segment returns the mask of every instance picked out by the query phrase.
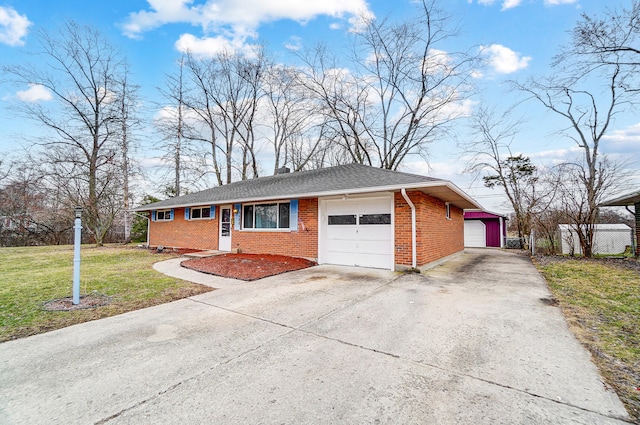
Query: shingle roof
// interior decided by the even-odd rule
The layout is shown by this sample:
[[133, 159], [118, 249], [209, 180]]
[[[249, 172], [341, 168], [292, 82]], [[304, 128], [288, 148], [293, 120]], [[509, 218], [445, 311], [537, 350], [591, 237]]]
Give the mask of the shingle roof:
[[640, 202], [640, 191], [637, 191], [611, 200], [603, 202], [600, 206], [628, 206], [633, 205]]
[[402, 188], [440, 187], [446, 185], [474, 206], [462, 206], [462, 208], [480, 208], [474, 201], [448, 181], [419, 175], [388, 170], [357, 164], [349, 164], [325, 168], [264, 177], [236, 182], [138, 207], [133, 211], [145, 211], [155, 209], [256, 201], [292, 198], [316, 197], [342, 193], [362, 193], [379, 191], [398, 190]]

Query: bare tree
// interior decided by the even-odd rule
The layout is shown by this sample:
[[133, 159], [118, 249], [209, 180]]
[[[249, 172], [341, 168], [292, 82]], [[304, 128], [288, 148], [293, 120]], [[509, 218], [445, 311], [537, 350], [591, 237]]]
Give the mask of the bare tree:
[[64, 200], [58, 187], [48, 185], [47, 177], [42, 168], [27, 154], [22, 158], [15, 162], [11, 174], [6, 176], [0, 189], [0, 245], [11, 246], [17, 245], [21, 246], [37, 244], [54, 244], [69, 243], [73, 219], [73, 213]]
[[[263, 85], [264, 79], [271, 67], [267, 61], [263, 48], [256, 52], [255, 57], [248, 58], [237, 55], [223, 67], [227, 75], [235, 73], [237, 80], [235, 89], [227, 91], [229, 98], [226, 104], [232, 108], [223, 109], [223, 115], [227, 120], [241, 118], [236, 130], [242, 143], [242, 159], [240, 173], [242, 180], [259, 177], [259, 168], [257, 158], [258, 149], [256, 131], [258, 106], [264, 94]], [[230, 82], [229, 88], [233, 87]], [[230, 110], [234, 112], [229, 114]]]
[[375, 165], [370, 154], [374, 150], [371, 141], [367, 140], [362, 115], [366, 110], [368, 93], [359, 86], [357, 77], [348, 70], [339, 66], [333, 53], [328, 50], [325, 45], [319, 45], [312, 50], [306, 52], [302, 58], [307, 65], [304, 70], [304, 74], [300, 74], [302, 83], [315, 101], [318, 102], [318, 109], [324, 117], [325, 129], [324, 133], [332, 142], [329, 153], [338, 164], [355, 162], [370, 165]]
[[640, 1], [633, 0], [629, 9], [605, 10], [603, 17], [591, 16], [584, 13], [572, 31], [572, 42], [561, 51], [556, 57], [556, 65], [571, 64], [578, 64], [580, 69], [587, 73], [603, 66], [614, 65], [626, 68], [630, 71], [634, 71], [640, 64]]
[[[627, 91], [621, 89], [624, 79], [619, 64], [600, 70], [599, 80], [604, 87], [603, 92], [584, 90], [579, 86], [584, 83], [584, 79], [577, 79], [571, 75], [565, 79], [550, 79], [545, 82], [532, 80], [525, 84], [515, 83], [516, 88], [528, 94], [547, 109], [563, 119], [567, 124], [564, 134], [576, 143], [583, 155], [576, 161], [564, 165], [566, 179], [564, 198], [567, 207], [571, 207], [571, 215], [574, 229], [578, 235], [583, 254], [588, 257], [592, 256], [594, 229], [598, 219], [598, 205], [611, 188], [617, 174], [621, 172], [620, 164], [610, 161], [600, 152], [601, 143], [611, 126], [613, 118], [623, 107], [631, 102]], [[604, 70], [608, 70], [608, 74], [604, 75]]]
[[295, 171], [304, 168], [318, 151], [324, 136], [322, 123], [318, 123], [322, 118], [304, 87], [300, 82], [299, 71], [292, 67], [271, 66], [264, 80], [264, 87], [266, 108], [265, 121], [269, 123], [270, 136], [274, 151], [274, 174], [283, 165], [291, 165]]
[[193, 127], [195, 118], [193, 112], [189, 110], [185, 102], [189, 88], [185, 79], [186, 58], [183, 54], [177, 64], [178, 68], [176, 72], [167, 76], [164, 87], [159, 89], [165, 101], [155, 122], [163, 138], [155, 145], [163, 152], [162, 161], [166, 164], [167, 174], [161, 177], [172, 196], [179, 196], [185, 194], [188, 188], [198, 187], [198, 182], [204, 173], [205, 166], [203, 157], [198, 153], [193, 143], [194, 138], [199, 140], [203, 137], [196, 133]]
[[567, 222], [565, 215], [563, 210], [555, 208], [552, 204], [547, 207], [542, 208], [534, 214], [532, 216], [533, 219], [532, 226], [539, 238], [545, 241], [544, 250], [547, 254], [555, 254], [561, 251], [561, 242], [559, 238], [559, 225]]
[[524, 238], [531, 233], [532, 216], [547, 196], [546, 192], [540, 190], [538, 183], [539, 179], [536, 166], [532, 164], [528, 157], [512, 152], [511, 145], [519, 130], [519, 121], [510, 119], [508, 114], [499, 114], [482, 107], [473, 118], [472, 124], [474, 139], [464, 144], [464, 154], [467, 159], [466, 172], [482, 175], [485, 186], [490, 188], [501, 187], [508, 199], [510, 205], [513, 209], [521, 248], [524, 248]]
[[322, 46], [304, 56], [307, 67], [307, 85], [324, 105], [325, 112], [333, 124], [334, 139], [344, 150], [351, 161], [396, 170], [409, 155], [427, 155], [428, 144], [446, 135], [454, 121], [462, 115], [462, 104], [470, 87], [469, 81], [473, 59], [468, 54], [443, 51], [442, 45], [454, 32], [449, 30], [447, 18], [434, 1], [421, 1], [419, 16], [397, 23], [392, 22], [388, 19], [379, 20], [363, 18], [366, 24], [363, 30], [355, 34], [352, 45], [352, 60], [344, 66], [338, 63], [333, 55]]
[[0, 156], [4, 158], [0, 160], [0, 182], [2, 181], [9, 176], [11, 172], [11, 168], [12, 164], [6, 159], [6, 155], [0, 152]]
[[[572, 162], [568, 162], [557, 166], [558, 202], [557, 208], [562, 211], [566, 221], [574, 230], [581, 248], [582, 255], [590, 258], [593, 254], [593, 247], [596, 224], [600, 222], [598, 205], [606, 199], [615, 188], [615, 184], [625, 177], [627, 173], [623, 164], [610, 160], [604, 155], [598, 162], [594, 172], [595, 178], [590, 177], [592, 172], [582, 159]], [[588, 184], [594, 184], [590, 188]]]
[[558, 166], [559, 197], [566, 218], [578, 236], [583, 255], [590, 257], [593, 253], [594, 226], [598, 221], [598, 205], [608, 193], [617, 190], [613, 187], [623, 176], [624, 164], [610, 159], [601, 154], [602, 142], [612, 126], [616, 114], [634, 104], [633, 92], [637, 91], [637, 68], [640, 63], [638, 40], [640, 33], [640, 2], [633, 0], [629, 9], [615, 10], [606, 9], [602, 18], [584, 14], [573, 30], [571, 43], [563, 47], [554, 59], [553, 66], [555, 73], [554, 78], [529, 80], [526, 84], [516, 83], [515, 87], [526, 94], [565, 122], [567, 126], [561, 133], [573, 140], [581, 152], [581, 157]]
[[[75, 199], [84, 206], [84, 222], [98, 246], [102, 244], [105, 235], [111, 226], [115, 216], [122, 209], [121, 182], [121, 177], [118, 152], [120, 147], [118, 138], [121, 119], [119, 99], [123, 96], [122, 82], [127, 71], [121, 54], [96, 29], [70, 22], [54, 35], [43, 30], [37, 35], [41, 49], [38, 53], [44, 61], [42, 66], [12, 66], [3, 68], [6, 74], [13, 76], [17, 84], [43, 86], [52, 96], [54, 101], [45, 103], [31, 102], [21, 102], [20, 111], [52, 132], [52, 136], [44, 144], [46, 156], [55, 164], [67, 163], [70, 179], [76, 179], [68, 185], [77, 189]], [[119, 203], [114, 203], [114, 196], [119, 191]]]
[[[128, 80], [128, 71], [125, 71], [121, 84], [121, 92], [119, 109], [120, 129], [121, 168], [123, 205], [123, 215], [124, 243], [130, 243], [131, 219], [129, 210], [132, 198], [132, 194], [130, 190], [130, 180], [134, 171], [134, 165], [132, 161], [132, 156], [135, 146], [135, 139], [133, 136], [133, 130], [139, 127], [139, 121], [137, 117], [137, 91], [138, 87], [130, 84]], [[125, 65], [125, 70], [129, 69]]]
[[259, 99], [262, 95], [262, 81], [267, 66], [265, 57], [262, 51], [257, 51], [254, 57], [246, 57], [236, 53], [221, 53], [212, 58], [199, 58], [189, 55], [187, 62], [192, 89], [184, 102], [197, 116], [202, 128], [196, 128], [191, 138], [205, 142], [209, 147], [214, 171], [218, 185], [232, 183], [234, 165], [236, 165], [241, 179], [258, 176], [259, 170], [256, 152], [256, 118]]

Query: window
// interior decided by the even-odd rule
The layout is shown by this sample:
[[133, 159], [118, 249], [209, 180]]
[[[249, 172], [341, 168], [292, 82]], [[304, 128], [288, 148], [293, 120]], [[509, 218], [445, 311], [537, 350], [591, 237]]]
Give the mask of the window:
[[254, 227], [253, 222], [254, 224], [253, 212], [254, 210], [253, 205], [245, 205], [244, 208], [244, 228], [252, 228]]
[[391, 214], [364, 214], [359, 217], [359, 225], [387, 225], [391, 224]]
[[191, 208], [190, 211], [190, 219], [209, 219], [211, 216], [211, 207], [200, 207], [198, 208]]
[[279, 210], [278, 217], [278, 228], [283, 228], [288, 229], [290, 226], [290, 203], [278, 203]]
[[170, 221], [173, 219], [172, 214], [172, 210], [159, 210], [157, 211], [156, 212], [156, 221]]
[[445, 211], [446, 219], [451, 219], [450, 210], [450, 205], [447, 201], [445, 204]]
[[281, 203], [255, 204], [245, 204], [243, 207], [243, 229], [290, 229], [290, 212], [291, 208], [289, 202], [283, 202]]
[[351, 214], [349, 215], [329, 215], [328, 218], [328, 224], [331, 225], [355, 225], [356, 223], [356, 215]]

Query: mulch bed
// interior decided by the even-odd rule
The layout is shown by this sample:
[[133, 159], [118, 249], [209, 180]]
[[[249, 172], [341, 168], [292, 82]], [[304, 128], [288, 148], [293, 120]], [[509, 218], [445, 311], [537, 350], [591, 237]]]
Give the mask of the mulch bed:
[[211, 257], [187, 260], [180, 263], [183, 267], [205, 273], [224, 277], [250, 281], [291, 271], [299, 270], [316, 265], [316, 263], [302, 258], [295, 258], [281, 255], [261, 254], [224, 254]]
[[79, 297], [79, 304], [73, 304], [73, 298], [71, 297], [57, 299], [49, 301], [43, 304], [44, 310], [51, 311], [70, 311], [98, 307], [110, 304], [113, 298], [102, 294], [92, 293], [87, 295], [83, 295]]

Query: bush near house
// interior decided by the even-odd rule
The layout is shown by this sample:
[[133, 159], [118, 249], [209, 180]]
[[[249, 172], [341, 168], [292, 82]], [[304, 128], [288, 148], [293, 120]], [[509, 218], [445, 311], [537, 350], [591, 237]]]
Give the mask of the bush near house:
[[633, 259], [590, 259], [540, 256], [535, 258], [535, 263], [548, 282], [550, 289], [557, 300], [572, 330], [581, 343], [588, 348], [594, 361], [610, 386], [616, 391], [634, 420], [640, 423], [640, 263]]

